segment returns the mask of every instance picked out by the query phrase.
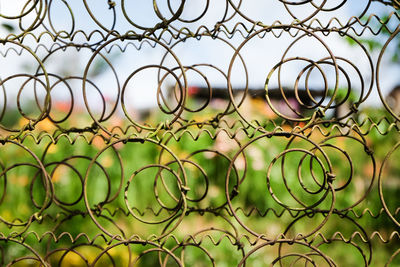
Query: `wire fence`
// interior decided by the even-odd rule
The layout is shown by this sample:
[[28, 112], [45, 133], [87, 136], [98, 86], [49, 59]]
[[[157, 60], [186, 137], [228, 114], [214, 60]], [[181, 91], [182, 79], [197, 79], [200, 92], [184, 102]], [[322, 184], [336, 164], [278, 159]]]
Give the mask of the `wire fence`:
[[[343, 11], [351, 4], [346, 1], [276, 0], [264, 5], [279, 6], [284, 10], [276, 13], [271, 24], [253, 17], [258, 4], [243, 0], [203, 1], [195, 13], [190, 1], [152, 1], [151, 13], [140, 12], [141, 5], [126, 1], [102, 1], [30, 0], [9, 9], [1, 1], [0, 138], [0, 258], [3, 266], [261, 266], [265, 264], [285, 266], [395, 266], [400, 263], [399, 206], [400, 181], [399, 153], [400, 89], [395, 87], [389, 94], [385, 84], [387, 63], [399, 64], [400, 44], [399, 1], [360, 1], [357, 14], [343, 18]], [[340, 42], [363, 57], [358, 60], [348, 58], [336, 50]], [[254, 88], [252, 81], [261, 68], [265, 84]], [[211, 57], [201, 56], [210, 52], [195, 47], [205, 42], [209, 43], [208, 49], [217, 51]], [[259, 62], [264, 53], [277, 55], [277, 62]], [[147, 94], [152, 94], [153, 104], [134, 105]], [[371, 108], [365, 102], [377, 97], [379, 104]], [[288, 78], [289, 66], [295, 66], [297, 73]], [[259, 51], [254, 51], [253, 43], [264, 42]], [[221, 57], [214, 64], [211, 58], [219, 53]], [[148, 24], [147, 16], [155, 16], [153, 23]], [[194, 57], [187, 60], [184, 54], [189, 52]], [[146, 82], [154, 91], [146, 92]], [[222, 83], [214, 84], [216, 75]], [[130, 14], [137, 8], [139, 16]], [[278, 40], [279, 46], [269, 45]]]

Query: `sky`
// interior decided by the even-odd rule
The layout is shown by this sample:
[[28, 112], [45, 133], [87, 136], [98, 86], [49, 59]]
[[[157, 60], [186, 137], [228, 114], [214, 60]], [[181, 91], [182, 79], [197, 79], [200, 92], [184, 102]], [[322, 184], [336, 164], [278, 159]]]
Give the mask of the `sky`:
[[[285, 50], [294, 39], [287, 32], [283, 32], [281, 38], [275, 38], [270, 32], [263, 38], [255, 37], [247, 41], [240, 51], [248, 71], [248, 80], [246, 79], [244, 66], [238, 56], [233, 60], [234, 50], [231, 46], [238, 47], [246, 40], [238, 33], [226, 42], [224, 38], [212, 40], [209, 36], [199, 40], [191, 38], [184, 42], [179, 42], [171, 48], [176, 58], [163, 47], [159, 45], [154, 48], [147, 44], [143, 44], [142, 49], [138, 50], [128, 45], [126, 51], [122, 52], [114, 45], [125, 47], [129, 41], [116, 41], [104, 47], [101, 52], [112, 61], [113, 66], [118, 73], [120, 86], [126, 82], [125, 101], [133, 108], [145, 108], [156, 104], [156, 93], [158, 84], [157, 75], [158, 69], [153, 67], [146, 68], [134, 75], [127, 82], [127, 78], [139, 68], [146, 65], [158, 65], [165, 55], [164, 66], [171, 68], [178, 68], [177, 58], [182, 66], [209, 64], [219, 68], [227, 75], [232, 62], [231, 83], [234, 88], [243, 88], [247, 81], [251, 88], [263, 88], [267, 77], [272, 69], [280, 60]], [[366, 88], [373, 79], [368, 58], [360, 47], [352, 47], [335, 32], [328, 36], [318, 35], [323, 41], [313, 38], [305, 37], [295, 43], [288, 53], [286, 58], [298, 56], [317, 61], [330, 56], [330, 53], [353, 62], [365, 78]], [[249, 28], [252, 24], [245, 17], [270, 25], [278, 19], [283, 23], [290, 23], [293, 19], [280, 1], [260, 1], [248, 0], [243, 2], [240, 8], [241, 16], [237, 15], [225, 25], [231, 30], [236, 22], [241, 22]], [[47, 59], [44, 63], [49, 72], [64, 73], [71, 75], [83, 76], [83, 70], [93, 54], [89, 49], [82, 49], [79, 53], [73, 48], [69, 48], [65, 52], [60, 50]], [[0, 58], [0, 75], [2, 79], [14, 73], [34, 72], [38, 61], [26, 51], [20, 56], [9, 52], [6, 57]], [[152, 27], [161, 21], [154, 12], [152, 1], [126, 1], [125, 10], [131, 20], [140, 27]], [[178, 29], [186, 27], [193, 31], [203, 24], [212, 30], [217, 21], [221, 20], [225, 14], [226, 2], [219, 0], [210, 0], [206, 13], [198, 22], [192, 23], [174, 21], [170, 25]], [[363, 11], [368, 1], [353, 1], [331, 0], [326, 9], [344, 3], [339, 9], [333, 12], [320, 12], [317, 16], [324, 26], [333, 16], [345, 23], [350, 17]], [[113, 100], [116, 95], [117, 81], [111, 68], [97, 55], [88, 70], [89, 77], [95, 70], [97, 62], [103, 62], [104, 71], [92, 79], [108, 99]], [[186, 73], [189, 86], [205, 86], [207, 81], [214, 87], [224, 87], [227, 83], [223, 73], [214, 68], [204, 65], [198, 68], [207, 78], [192, 70]], [[53, 31], [65, 30], [70, 31], [72, 24], [71, 14], [62, 0], [53, 0], [49, 11], [52, 23]], [[75, 28], [87, 32], [101, 28], [90, 17], [82, 1], [68, 1], [75, 19]], [[384, 94], [388, 94], [393, 87], [400, 82], [400, 67], [390, 63], [390, 55], [383, 57], [381, 84]], [[108, 7], [107, 0], [87, 0], [87, 6], [104, 27], [110, 29], [113, 22], [113, 12]], [[294, 60], [286, 63], [282, 68], [281, 83], [287, 86], [293, 86], [299, 73], [309, 62]], [[205, 9], [207, 0], [185, 2], [182, 18], [187, 19], [199, 16]], [[138, 32], [143, 31], [123, 18], [121, 1], [116, 1], [117, 19], [115, 29], [122, 33], [131, 30]], [[17, 15], [27, 1], [0, 0], [0, 14], [5, 15]], [[341, 67], [353, 77], [352, 82], [355, 91], [359, 91], [361, 86], [356, 69], [339, 59]], [[288, 9], [300, 19], [307, 18], [315, 9], [310, 4]], [[330, 87], [335, 85], [335, 72], [332, 66], [326, 64], [322, 66]], [[316, 69], [311, 73], [310, 86], [320, 88], [324, 84], [322, 76]], [[172, 15], [167, 6], [167, 1], [156, 0], [160, 11], [168, 21]], [[94, 88], [88, 85], [88, 91], [90, 95], [90, 105], [97, 106], [100, 99]], [[375, 85], [366, 105], [376, 105], [380, 103]], [[68, 91], [59, 87], [55, 88], [52, 97], [62, 99], [69, 96]], [[383, 14], [388, 10], [378, 5], [374, 5], [368, 9], [366, 16], [374, 13]], [[278, 83], [278, 73], [273, 72], [269, 87], [276, 87]], [[78, 94], [82, 89], [82, 84], [77, 80], [71, 83]], [[177, 10], [182, 1], [171, 0], [171, 9]], [[173, 76], [168, 76], [163, 85], [168, 86], [174, 82]], [[341, 74], [338, 86], [346, 86], [346, 78]], [[38, 49], [37, 54], [43, 59], [46, 55], [45, 49]], [[38, 45], [27, 38], [26, 45], [32, 48]], [[16, 45], [8, 44], [0, 48], [3, 53], [5, 48], [13, 47], [20, 50]], [[44, 37], [42, 43], [49, 47], [53, 43]], [[22, 23], [27, 26], [32, 18], [27, 16]], [[7, 94], [15, 97], [15, 91], [7, 88]], [[0, 30], [1, 39], [7, 34], [4, 28]], [[372, 61], [376, 62], [378, 54], [372, 53]], [[227, 13], [228, 18], [234, 10], [230, 7]], [[18, 20], [6, 21], [17, 26]], [[33, 32], [40, 33], [44, 28], [38, 28]], [[45, 19], [45, 24], [50, 29], [50, 22]], [[139, 41], [133, 41], [135, 45], [140, 46]], [[328, 44], [329, 51], [323, 44]], [[234, 5], [239, 2], [231, 0]], [[84, 40], [78, 37], [75, 41]], [[0, 23], [5, 21], [2, 17]], [[24, 94], [29, 94], [27, 89]]]

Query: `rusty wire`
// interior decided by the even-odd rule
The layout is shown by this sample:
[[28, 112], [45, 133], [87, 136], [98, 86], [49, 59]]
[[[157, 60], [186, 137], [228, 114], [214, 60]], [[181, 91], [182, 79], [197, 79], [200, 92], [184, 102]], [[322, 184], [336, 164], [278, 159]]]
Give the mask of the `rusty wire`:
[[[382, 265], [398, 262], [399, 247], [400, 206], [385, 195], [387, 169], [393, 168], [400, 142], [394, 143], [384, 157], [373, 152], [370, 136], [376, 134], [382, 137], [398, 133], [400, 114], [386, 99], [381, 85], [383, 57], [400, 32], [399, 1], [364, 1], [360, 12], [343, 20], [334, 17], [337, 11], [346, 7], [348, 1], [276, 0], [291, 19], [284, 21], [277, 16], [274, 23], [266, 24], [246, 14], [245, 0], [221, 2], [224, 8], [216, 10], [214, 1], [204, 0], [204, 9], [194, 17], [183, 16], [190, 2], [153, 1], [153, 11], [158, 20], [154, 25], [142, 25], [130, 12], [129, 1], [82, 1], [86, 18], [95, 26], [90, 30], [77, 28], [82, 19], [70, 0], [29, 0], [12, 14], [0, 14], [4, 25], [17, 25], [10, 32], [1, 36], [1, 58], [29, 55], [32, 68], [9, 74], [4, 70], [0, 73], [2, 93], [0, 108], [0, 152], [1, 214], [0, 257], [2, 266], [29, 264], [36, 266], [64, 265], [72, 257], [78, 258], [82, 266], [119, 266], [119, 255], [125, 255], [127, 266], [134, 266], [147, 257], [154, 258], [160, 266], [190, 266], [185, 256], [195, 249], [206, 266], [217, 266], [226, 246], [239, 267], [260, 263], [284, 266], [337, 266], [331, 253], [340, 245], [357, 255], [358, 265], [373, 265], [376, 251], [387, 250], [389, 254]], [[263, 119], [247, 111], [246, 103], [253, 92], [249, 84], [249, 71], [243, 51], [250, 42], [267, 38], [281, 38], [286, 35], [291, 39], [277, 62], [265, 73], [265, 100], [276, 119]], [[147, 70], [156, 70], [158, 84], [155, 97], [159, 116], [150, 120], [140, 119], [130, 108], [129, 83]], [[222, 43], [233, 55], [225, 59], [226, 69], [205, 61], [185, 66], [175, 48], [189, 41]], [[125, 75], [121, 75], [123, 67], [112, 61], [115, 50], [123, 56], [133, 51], [139, 54], [146, 48], [163, 50], [158, 63], [147, 63]], [[335, 55], [335, 47], [330, 47], [324, 39], [332, 36], [350, 40], [362, 51], [366, 65]], [[361, 105], [370, 98], [375, 89], [388, 116], [378, 120], [359, 118]], [[85, 66], [72, 75], [50, 66], [52, 61], [61, 61], [70, 50], [85, 56]], [[325, 49], [325, 56], [318, 59], [292, 53], [293, 48], [308, 37]], [[193, 71], [205, 82], [206, 97], [195, 107], [187, 75]], [[223, 106], [212, 107], [217, 90], [211, 83], [205, 69], [217, 72], [225, 81]], [[390, 35], [380, 50], [376, 61], [362, 39], [366, 34], [377, 40], [387, 31]], [[291, 89], [286, 88], [281, 77], [285, 66], [293, 62], [302, 67]], [[4, 215], [4, 211], [21, 208], [13, 206], [12, 189], [27, 196], [27, 208], [16, 216]], [[96, 65], [100, 60], [114, 84], [113, 88], [106, 88], [96, 80]], [[56, 3], [63, 6], [65, 19], [71, 22], [61, 30], [57, 28], [52, 18]], [[262, 173], [264, 187], [258, 201], [252, 200], [251, 192], [257, 193], [252, 174], [255, 169]], [[379, 2], [393, 9], [383, 20], [370, 7]], [[313, 72], [319, 72], [321, 79], [319, 97], [308, 83]], [[238, 64], [243, 69], [242, 88], [236, 88], [231, 81]], [[139, 168], [134, 162], [143, 156], [139, 152], [146, 149], [155, 154]], [[75, 179], [78, 186], [68, 189], [57, 184], [61, 172], [63, 179]], [[62, 113], [56, 107], [57, 89], [64, 90]], [[368, 223], [379, 220], [390, 226], [386, 229], [370, 229]], [[13, 109], [20, 123], [4, 123]], [[207, 15], [217, 11], [221, 16], [216, 21], [203, 21]], [[308, 14], [302, 17], [294, 11], [299, 7], [307, 7]], [[129, 26], [129, 31], [120, 31], [117, 23], [122, 20]], [[95, 4], [108, 10], [107, 15], [97, 15]], [[146, 192], [134, 188], [151, 180]], [[13, 256], [9, 247], [24, 251], [24, 255]], [[78, 124], [74, 116], [86, 116], [91, 119]], [[339, 94], [339, 83], [347, 84], [344, 96]], [[63, 189], [73, 191], [72, 198], [64, 199]], [[27, 176], [25, 183], [12, 182], [18, 176]], [[320, 15], [333, 13], [332, 17], [323, 23]], [[372, 169], [363, 173], [360, 159]], [[381, 206], [377, 211], [369, 207], [372, 200]], [[212, 170], [219, 166], [218, 171], [225, 179], [219, 179]], [[328, 115], [344, 106], [345, 113]], [[341, 165], [346, 165], [346, 175], [338, 171]], [[281, 151], [272, 150], [273, 144], [280, 144]], [[173, 80], [173, 87], [167, 88], [167, 80]], [[268, 151], [267, 156], [258, 152], [260, 148]], [[61, 151], [62, 155], [57, 158], [52, 151]], [[355, 154], [348, 147], [355, 147], [359, 153]], [[269, 85], [274, 77], [277, 87]], [[23, 94], [31, 90], [31, 99]], [[257, 167], [256, 161], [262, 161], [263, 167]], [[16, 88], [14, 81], [22, 81]], [[94, 106], [91, 98], [98, 98]]]

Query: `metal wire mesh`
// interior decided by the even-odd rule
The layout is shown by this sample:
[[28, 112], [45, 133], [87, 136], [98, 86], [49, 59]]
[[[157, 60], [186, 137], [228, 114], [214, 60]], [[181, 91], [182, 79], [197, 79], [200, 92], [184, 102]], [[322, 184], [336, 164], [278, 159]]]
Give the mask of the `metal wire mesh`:
[[[9, 266], [185, 266], [259, 266], [266, 264], [285, 266], [395, 265], [400, 262], [398, 182], [400, 171], [398, 167], [400, 110], [396, 104], [396, 90], [388, 99], [383, 86], [385, 57], [392, 52], [400, 31], [399, 1], [360, 1], [360, 9], [350, 17], [338, 18], [339, 11], [348, 7], [348, 1], [275, 0], [263, 5], [280, 5], [284, 11], [273, 18], [257, 19], [245, 5], [262, 5], [248, 0], [202, 1], [203, 8], [193, 16], [190, 1], [153, 1], [152, 14], [132, 15], [130, 11], [141, 6], [128, 1], [83, 1], [76, 7], [79, 1], [29, 0], [12, 11], [0, 9], [4, 33], [1, 37], [0, 157], [0, 234], [1, 264]], [[155, 73], [154, 109], [133, 107], [132, 98], [142, 96], [134, 80], [149, 71]], [[206, 42], [222, 47], [220, 65], [197, 58], [194, 63], [185, 64], [184, 53], [203, 54], [195, 45]], [[273, 50], [268, 42], [254, 55], [280, 54], [267, 70], [262, 63], [249, 60], [246, 51], [253, 43], [280, 39], [281, 53]], [[356, 61], [336, 54], [337, 43], [330, 43], [332, 36], [357, 47], [364, 58]], [[383, 115], [361, 111], [363, 103], [378, 95]], [[288, 88], [283, 78], [286, 66], [293, 63], [299, 71]], [[262, 69], [264, 89], [252, 88], [251, 79], [255, 68]], [[375, 5], [391, 7], [391, 13], [376, 16]], [[211, 72], [223, 78], [223, 84], [212, 85]], [[151, 26], [139, 20], [154, 15], [157, 22]], [[315, 46], [324, 51], [321, 58], [310, 57]], [[203, 85], [193, 86], [189, 75], [197, 75]], [[21, 68], [14, 67], [21, 56], [27, 61]], [[140, 66], [132, 68], [124, 58], [131, 58]], [[65, 22], [60, 30], [56, 23], [57, 15]], [[377, 52], [369, 47], [383, 40]], [[305, 47], [304, 40], [314, 41], [313, 47]]]

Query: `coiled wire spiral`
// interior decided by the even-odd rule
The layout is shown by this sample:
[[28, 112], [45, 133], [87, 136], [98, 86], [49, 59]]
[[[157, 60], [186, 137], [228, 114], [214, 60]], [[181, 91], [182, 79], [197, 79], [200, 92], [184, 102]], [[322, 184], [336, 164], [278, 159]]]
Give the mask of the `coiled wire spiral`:
[[[1, 44], [0, 161], [0, 249], [1, 264], [7, 266], [116, 266], [154, 263], [163, 266], [192, 266], [197, 259], [204, 266], [221, 266], [229, 261], [240, 267], [264, 264], [287, 266], [385, 265], [400, 263], [398, 180], [400, 171], [395, 162], [400, 150], [399, 131], [400, 112], [387, 99], [382, 82], [387, 54], [392, 52], [400, 31], [399, 2], [365, 0], [351, 17], [342, 17], [343, 11], [350, 5], [349, 1], [276, 0], [263, 4], [246, 0], [202, 1], [202, 8], [194, 13], [190, 1], [153, 1], [152, 14], [132, 15], [143, 6], [129, 1], [104, 1], [28, 0], [12, 11], [0, 9], [4, 31], [0, 39]], [[254, 67], [261, 69], [264, 64], [247, 59], [252, 43], [279, 39], [282, 51], [268, 69], [262, 69], [265, 81], [261, 102], [253, 99], [251, 85]], [[154, 71], [154, 100], [157, 109], [148, 118], [132, 105], [133, 91], [143, 91], [136, 79], [148, 71]], [[336, 38], [353, 44], [364, 58], [358, 62], [337, 54], [328, 38]], [[201, 57], [185, 58], [185, 53], [213, 53], [196, 50], [196, 45], [210, 43], [222, 57], [221, 64], [203, 61]], [[378, 95], [385, 114], [382, 118], [365, 117], [362, 107], [367, 100]], [[273, 18], [257, 18], [247, 6], [280, 7], [284, 10]], [[284, 84], [285, 67], [295, 63], [299, 72], [291, 78], [294, 85], [289, 88]], [[304, 40], [311, 41], [323, 51], [323, 57], [310, 59]], [[191, 78], [195, 74], [204, 85], [204, 98], [198, 100]], [[383, 40], [378, 52], [370, 50], [364, 41], [367, 36], [376, 43]], [[266, 41], [263, 50], [252, 53], [258, 55], [279, 53]], [[120, 64], [123, 57], [136, 60], [138, 68]], [[386, 6], [387, 15], [375, 15], [376, 6]], [[216, 74], [223, 80], [222, 86], [211, 82]], [[22, 56], [27, 63], [19, 68], [14, 67]], [[315, 94], [315, 72], [318, 76], [319, 96]], [[343, 261], [342, 251], [354, 255]], [[155, 16], [151, 24], [145, 16]], [[226, 97], [218, 100], [218, 93]]]

